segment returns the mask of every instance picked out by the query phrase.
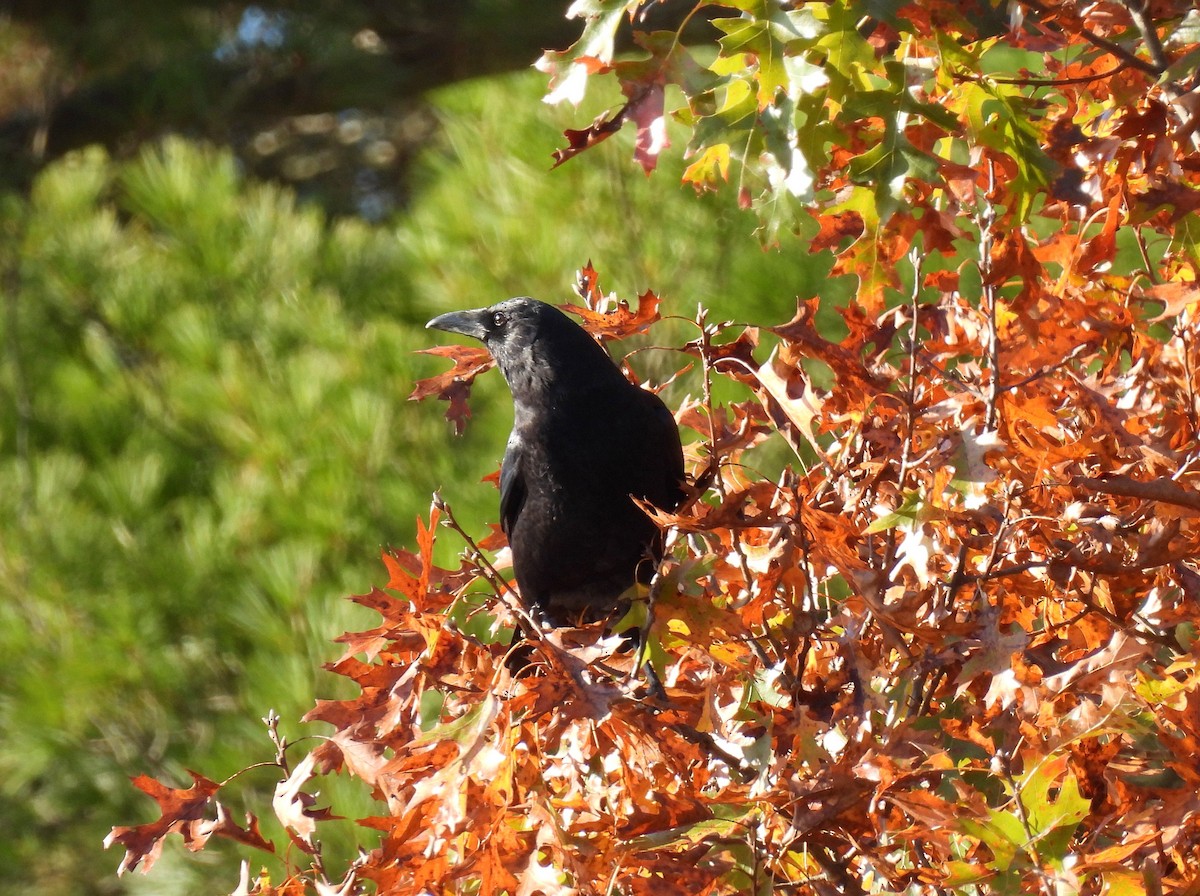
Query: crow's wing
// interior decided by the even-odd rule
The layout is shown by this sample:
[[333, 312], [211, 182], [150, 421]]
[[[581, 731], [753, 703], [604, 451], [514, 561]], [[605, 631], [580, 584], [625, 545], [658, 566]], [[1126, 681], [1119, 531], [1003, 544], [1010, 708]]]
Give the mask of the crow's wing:
[[525, 501], [527, 492], [522, 461], [523, 454], [521, 441], [515, 432], [509, 438], [501, 467], [500, 486], [501, 495], [500, 504], [501, 529], [510, 537], [517, 518]]
[[659, 505], [663, 510], [674, 510], [682, 499], [685, 479], [685, 466], [678, 427], [671, 411], [654, 395], [654, 403], [652, 449], [662, 458], [663, 474], [663, 503]]
[[635, 496], [646, 500], [663, 510], [673, 511], [682, 500], [685, 477], [685, 467], [678, 429], [672, 414], [655, 394], [633, 386], [627, 394], [636, 400], [627, 403], [629, 410], [623, 417], [636, 422], [634, 431], [630, 433], [631, 450], [639, 460], [628, 473]]

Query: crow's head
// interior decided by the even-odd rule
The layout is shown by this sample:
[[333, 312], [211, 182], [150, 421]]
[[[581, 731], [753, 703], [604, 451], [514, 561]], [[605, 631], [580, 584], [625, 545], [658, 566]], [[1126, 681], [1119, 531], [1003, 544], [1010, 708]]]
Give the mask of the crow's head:
[[532, 298], [518, 297], [484, 308], [443, 314], [428, 322], [427, 327], [465, 335], [482, 341], [495, 360], [518, 403], [545, 389], [569, 389], [576, 385], [594, 385], [615, 376], [624, 379], [604, 350], [577, 324], [556, 308]]

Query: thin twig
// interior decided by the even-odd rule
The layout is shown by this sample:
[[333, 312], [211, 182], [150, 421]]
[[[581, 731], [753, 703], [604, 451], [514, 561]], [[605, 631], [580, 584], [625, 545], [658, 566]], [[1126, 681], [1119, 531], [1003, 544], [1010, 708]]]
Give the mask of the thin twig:
[[542, 640], [541, 630], [536, 620], [523, 605], [519, 595], [511, 586], [505, 577], [500, 574], [471, 537], [456, 520], [449, 504], [443, 500], [439, 493], [434, 493], [434, 505], [446, 515], [441, 523], [456, 532], [463, 540], [467, 547], [467, 560], [478, 570], [493, 589], [497, 596], [513, 615], [527, 640], [534, 641]]
[[1196, 510], [1200, 510], [1200, 492], [1189, 489], [1165, 477], [1144, 481], [1123, 475], [1108, 475], [1100, 477], [1072, 477], [1070, 481], [1071, 485], [1088, 491], [1122, 497], [1129, 497]]
[[1063, 360], [1052, 365], [1041, 369], [1021, 379], [1003, 386], [1002, 391], [1010, 392], [1043, 378], [1071, 364], [1084, 350], [1087, 346], [1079, 346], [1067, 355]]
[[1035, 831], [1021, 797], [1020, 788], [1012, 773], [1009, 755], [1002, 750], [996, 750], [994, 765], [1000, 773], [1001, 779], [1007, 784], [1012, 793], [1012, 802], [1017, 817], [1025, 833], [1026, 844], [1024, 848], [1035, 862], [1036, 873], [1044, 892], [1049, 896], [1053, 896], [1055, 889], [1044, 868], [1044, 862], [1037, 847], [1040, 831]]
[[1174, 637], [1159, 632], [1146, 630], [1130, 625], [1124, 620], [1095, 601], [1091, 594], [1080, 597], [1085, 607], [1085, 611], [1099, 616], [1103, 618], [1119, 630], [1133, 637], [1160, 645], [1177, 654], [1181, 652], [1180, 645]]
[[1011, 78], [992, 75], [978, 75], [961, 70], [950, 73], [953, 80], [977, 83], [990, 83], [1024, 87], [1060, 87], [1080, 85], [1111, 78], [1130, 66], [1128, 62], [1122, 62], [1107, 71], [1095, 74], [1064, 78]]
[[687, 741], [703, 748], [727, 765], [731, 772], [743, 783], [748, 783], [758, 776], [754, 769], [747, 766], [738, 758], [720, 746], [710, 733], [699, 730], [682, 722], [668, 723], [668, 726]]
[[314, 739], [310, 737], [303, 737], [293, 741], [286, 739], [278, 730], [280, 719], [275, 710], [271, 709], [261, 720], [267, 728], [269, 738], [275, 749], [275, 758], [254, 763], [238, 770], [218, 783], [218, 787], [223, 788], [235, 780], [254, 770], [262, 768], [275, 768], [282, 771], [285, 778], [290, 777], [291, 769], [286, 754], [288, 749], [304, 741]]
[[[1081, 24], [1076, 32], [1090, 43], [1131, 66], [1156, 78], [1161, 74], [1163, 70], [1137, 56], [1118, 44], [1100, 36]], [[1046, 17], [1052, 16], [1054, 12], [1037, 0], [1023, 0], [1023, 5]]]
[[[715, 414], [712, 396], [712, 366], [710, 361], [712, 332], [706, 322], [706, 311], [700, 307], [697, 314], [697, 323], [701, 332], [701, 355], [703, 379], [703, 399], [709, 422], [709, 445], [710, 457], [715, 460], [717, 469], [714, 482], [722, 504], [726, 503], [728, 497], [723, 476], [720, 471], [720, 458], [716, 445]], [[740, 534], [736, 528], [730, 527], [731, 545], [739, 559], [739, 563], [746, 587], [746, 596], [744, 601], [738, 601], [740, 606], [751, 597], [751, 584], [754, 580], [741, 541]]]
[[[897, 487], [902, 496], [906, 484], [917, 422], [916, 402], [917, 388], [917, 371], [919, 300], [921, 281], [921, 256], [914, 245], [908, 256], [913, 276], [911, 295], [911, 318], [908, 342], [908, 381], [904, 401], [905, 423], [897, 481]], [[893, 569], [897, 548], [897, 530], [894, 526], [889, 532], [883, 569], [885, 573]]]
[[995, 210], [989, 198], [995, 187], [995, 166], [989, 161], [988, 168], [988, 191], [981, 204], [979, 212], [980, 232], [979, 260], [982, 279], [983, 296], [986, 303], [987, 327], [987, 352], [991, 375], [986, 405], [985, 429], [992, 431], [998, 429], [998, 404], [1002, 388], [1000, 378], [1000, 352], [997, 309], [998, 291], [991, 279], [992, 269], [993, 230], [995, 226]]
[[1133, 230], [1136, 244], [1143, 263], [1146, 275], [1152, 284], [1156, 285], [1162, 282], [1157, 271], [1151, 263], [1148, 250], [1141, 227], [1135, 227]]
[[962, 576], [962, 582], [972, 584], [976, 584], [995, 579], [1020, 574], [1031, 570], [1045, 568], [1051, 565], [1052, 560], [1032, 560], [1021, 563], [999, 568], [989, 569], [979, 573], [967, 573]]
[[1152, 61], [1159, 71], [1165, 71], [1170, 65], [1156, 29], [1147, 14], [1147, 5], [1144, 0], [1126, 0], [1126, 7], [1134, 24], [1141, 33], [1145, 47]]

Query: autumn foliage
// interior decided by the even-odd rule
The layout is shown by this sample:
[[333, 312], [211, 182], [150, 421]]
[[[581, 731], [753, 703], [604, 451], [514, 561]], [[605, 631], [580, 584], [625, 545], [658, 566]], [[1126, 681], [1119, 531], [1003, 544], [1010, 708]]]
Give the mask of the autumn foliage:
[[[525, 666], [505, 662], [517, 597], [496, 535], [476, 546], [437, 499], [414, 549], [387, 551], [388, 586], [351, 599], [379, 614], [375, 629], [345, 635], [333, 670], [356, 684], [357, 695], [310, 711], [329, 736], [303, 757], [275, 736], [281, 780], [273, 808], [291, 836], [288, 880], [245, 879], [239, 892], [515, 893], [1190, 893], [1200, 888], [1200, 335], [1196, 26], [1185, 3], [1027, 4], [968, 23], [954, 3], [898, 4], [884, 21], [848, 5], [740, 1], [708, 65], [662, 34], [637, 36], [649, 59], [614, 59], [604, 39], [639, 3], [576, 3], [587, 22], [581, 46], [546, 60], [561, 99], [583, 78], [618, 76], [636, 110], [613, 113], [645, 126], [654, 84], [683, 90], [681, 117], [693, 130], [691, 182], [716, 189], [733, 177], [769, 234], [832, 252], [832, 279], [853, 278], [855, 300], [843, 306], [801, 295], [790, 319], [751, 325], [695, 318], [662, 355], [675, 359], [677, 407], [697, 496], [675, 515], [659, 514], [670, 549], [629, 622], [648, 631], [644, 652], [631, 651], [602, 626], [546, 634]], [[236, 823], [221, 804], [221, 785], [197, 775], [189, 791], [138, 780], [163, 810], [156, 823], [113, 829], [127, 867], [148, 866], [171, 831], [196, 848], [214, 833], [269, 850], [253, 818]], [[325, 868], [313, 782], [333, 772], [358, 777], [376, 798], [379, 843], [349, 868]], [[686, 296], [612, 304], [588, 267], [580, 278], [582, 322], [618, 355]], [[457, 365], [416, 392], [448, 398], [461, 424], [471, 380], [488, 366], [475, 349], [438, 349]], [[756, 448], [780, 441], [791, 458], [778, 476], [758, 472]], [[464, 553], [452, 569], [434, 563], [434, 537], [460, 540]]]

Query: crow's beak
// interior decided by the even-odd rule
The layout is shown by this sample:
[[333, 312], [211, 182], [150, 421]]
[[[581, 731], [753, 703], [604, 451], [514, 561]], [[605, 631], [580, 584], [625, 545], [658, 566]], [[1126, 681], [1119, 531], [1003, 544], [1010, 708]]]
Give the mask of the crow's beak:
[[426, 327], [464, 335], [480, 340], [484, 340], [488, 332], [483, 320], [484, 310], [474, 310], [445, 313], [427, 322]]

